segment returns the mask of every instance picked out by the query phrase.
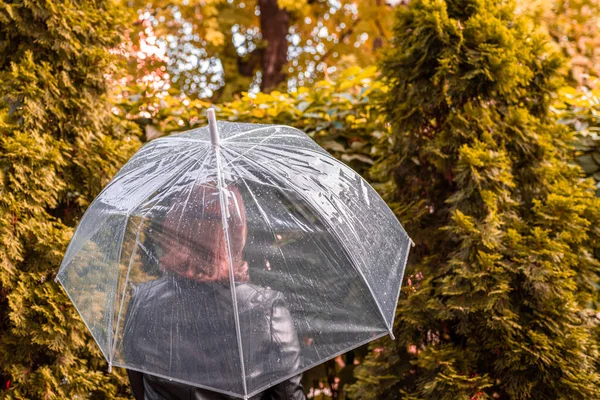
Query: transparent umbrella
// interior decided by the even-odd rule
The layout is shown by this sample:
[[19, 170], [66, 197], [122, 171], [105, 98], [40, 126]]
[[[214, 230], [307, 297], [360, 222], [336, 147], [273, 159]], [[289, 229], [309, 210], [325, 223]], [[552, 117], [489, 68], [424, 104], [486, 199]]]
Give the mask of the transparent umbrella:
[[209, 109], [209, 126], [157, 139], [142, 147], [94, 200], [75, 231], [57, 276], [110, 365], [123, 367], [246, 399], [315, 365], [392, 332], [394, 316], [411, 239], [375, 190], [351, 169], [328, 154], [300, 130], [285, 126], [217, 122]]

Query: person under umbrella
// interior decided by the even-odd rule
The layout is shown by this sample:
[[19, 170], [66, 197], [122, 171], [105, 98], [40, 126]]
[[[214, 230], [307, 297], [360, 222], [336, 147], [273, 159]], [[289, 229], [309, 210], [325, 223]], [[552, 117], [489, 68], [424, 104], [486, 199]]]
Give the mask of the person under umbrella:
[[[149, 398], [163, 397], [156, 382], [177, 382], [237, 398], [278, 398], [268, 388], [286, 389], [281, 396], [303, 396], [295, 377], [304, 371], [352, 349], [387, 335], [394, 339], [393, 325], [402, 279], [412, 241], [385, 202], [361, 176], [330, 155], [303, 132], [288, 126], [216, 121], [214, 110], [208, 109], [208, 125], [148, 142], [126, 163], [86, 210], [68, 247], [56, 278], [72, 301], [108, 363], [109, 373], [114, 366], [140, 372], [141, 392]], [[187, 387], [182, 397], [210, 398], [211, 394]], [[166, 391], [175, 394], [174, 384]]]
[[[133, 366], [127, 370], [135, 400], [174, 399], [217, 400], [234, 398], [226, 394], [229, 376], [241, 368], [237, 330], [241, 326], [254, 327], [247, 332], [239, 332], [252, 347], [243, 349], [243, 358], [252, 368], [253, 373], [270, 374], [276, 377], [298, 369], [300, 348], [293, 322], [282, 293], [249, 283], [248, 265], [243, 256], [247, 235], [246, 210], [239, 189], [233, 184], [223, 189], [225, 198], [221, 199], [218, 188], [208, 183], [188, 188], [165, 204], [155, 205], [165, 209], [163, 220], [152, 222], [154, 240], [162, 253], [158, 257], [162, 275], [157, 279], [141, 284], [134, 290], [129, 303], [123, 334], [123, 350], [127, 364]], [[257, 400], [301, 400], [305, 398], [300, 381], [302, 375], [295, 375], [252, 397]], [[197, 381], [198, 376], [210, 386], [224, 388], [223, 393], [185, 384], [164, 377], [173, 375], [191, 378], [184, 381]], [[235, 296], [232, 300], [231, 279], [235, 281]], [[225, 205], [225, 219], [222, 214], [221, 200]], [[236, 325], [236, 310], [239, 319]]]

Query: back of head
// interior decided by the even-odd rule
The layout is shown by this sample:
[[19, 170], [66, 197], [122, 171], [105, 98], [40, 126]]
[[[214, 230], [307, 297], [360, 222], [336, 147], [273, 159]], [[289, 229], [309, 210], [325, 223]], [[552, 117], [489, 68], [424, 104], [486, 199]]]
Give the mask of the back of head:
[[174, 197], [160, 225], [162, 254], [160, 258], [161, 267], [164, 271], [197, 281], [230, 281], [230, 269], [232, 269], [236, 281], [248, 281], [247, 263], [243, 260], [243, 251], [247, 235], [246, 212], [243, 199], [237, 187], [232, 184], [220, 189], [213, 185], [196, 185], [184, 190]]

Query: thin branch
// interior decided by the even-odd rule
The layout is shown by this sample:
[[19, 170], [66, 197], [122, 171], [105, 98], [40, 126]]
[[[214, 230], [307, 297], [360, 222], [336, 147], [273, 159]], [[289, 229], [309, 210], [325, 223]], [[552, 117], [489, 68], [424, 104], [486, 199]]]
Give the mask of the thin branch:
[[337, 43], [325, 52], [322, 57], [322, 60], [324, 63], [329, 56], [335, 49], [337, 44], [339, 44], [343, 42], [349, 35], [353, 33], [353, 31], [358, 23], [359, 22], [361, 21], [361, 17], [358, 17], [348, 29], [343, 32], [340, 37], [338, 43]]

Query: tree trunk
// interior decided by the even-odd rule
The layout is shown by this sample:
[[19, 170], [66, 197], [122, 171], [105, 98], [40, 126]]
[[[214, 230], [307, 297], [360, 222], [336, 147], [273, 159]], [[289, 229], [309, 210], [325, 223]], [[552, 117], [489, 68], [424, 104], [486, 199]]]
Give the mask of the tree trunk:
[[286, 37], [289, 30], [289, 22], [290, 18], [288, 12], [278, 7], [277, 0], [259, 0], [260, 13], [260, 20], [262, 35], [267, 44], [264, 53], [262, 63], [262, 74], [261, 91], [268, 92], [274, 89], [282, 82], [286, 80], [286, 73], [282, 70], [287, 61], [287, 55], [288, 45]]

